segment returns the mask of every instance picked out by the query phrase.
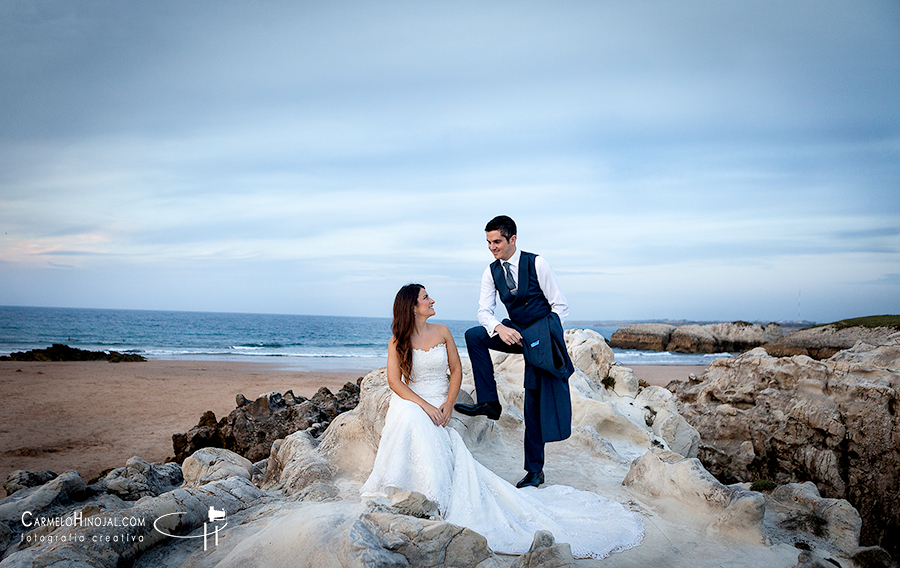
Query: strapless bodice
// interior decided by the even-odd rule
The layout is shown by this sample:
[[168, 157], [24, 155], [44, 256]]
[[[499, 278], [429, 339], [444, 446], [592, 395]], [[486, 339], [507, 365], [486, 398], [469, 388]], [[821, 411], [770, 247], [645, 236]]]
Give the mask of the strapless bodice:
[[409, 386], [414, 392], [432, 405], [438, 406], [445, 402], [449, 391], [448, 360], [446, 344], [441, 343], [428, 350], [413, 349], [412, 371]]

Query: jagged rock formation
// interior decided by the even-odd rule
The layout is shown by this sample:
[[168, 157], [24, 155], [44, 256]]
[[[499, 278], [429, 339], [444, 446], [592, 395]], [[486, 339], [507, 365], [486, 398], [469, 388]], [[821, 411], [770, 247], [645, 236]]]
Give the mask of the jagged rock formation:
[[320, 436], [335, 417], [341, 413], [355, 408], [359, 401], [359, 385], [347, 382], [336, 395], [324, 386], [310, 399], [295, 397], [291, 390], [282, 395], [276, 392], [263, 394], [251, 403], [241, 394], [236, 396], [237, 408], [217, 423], [214, 413], [207, 411], [201, 417], [198, 425], [186, 433], [173, 435], [174, 461], [180, 463], [200, 448], [215, 447], [228, 449], [254, 462], [268, 457], [273, 442], [299, 430], [309, 430], [313, 436]]
[[54, 344], [46, 349], [37, 349], [24, 352], [14, 352], [7, 356], [0, 356], [0, 361], [90, 361], [105, 360], [112, 363], [127, 362], [141, 362], [146, 360], [143, 356], [133, 353], [122, 353], [115, 351], [91, 351], [74, 348], [64, 344]]
[[677, 327], [665, 324], [635, 324], [621, 328], [614, 332], [610, 340], [610, 345], [615, 348], [694, 353], [742, 352], [762, 345], [782, 336], [781, 327], [775, 323], [768, 324], [764, 329], [761, 325], [738, 321], [730, 323], [720, 323], [703, 325], [691, 324]]
[[672, 384], [682, 414], [700, 433], [702, 441], [697, 455], [709, 471], [727, 483], [765, 478], [780, 484], [812, 480], [827, 498], [845, 499], [859, 510], [862, 520], [862, 542], [868, 545], [879, 544], [896, 556], [900, 550], [897, 545], [900, 532], [900, 411], [900, 346], [896, 340], [891, 345], [875, 346], [860, 343], [822, 363], [803, 355], [786, 358], [773, 358], [760, 347], [735, 358], [718, 360], [693, 384]]
[[900, 331], [893, 327], [884, 326], [880, 327], [871, 327], [857, 326], [843, 327], [836, 324], [822, 326], [795, 331], [764, 346], [768, 354], [775, 357], [788, 357], [796, 355], [805, 355], [817, 360], [828, 359], [840, 351], [851, 348], [859, 342], [874, 345], [890, 343], [892, 337], [900, 337]]

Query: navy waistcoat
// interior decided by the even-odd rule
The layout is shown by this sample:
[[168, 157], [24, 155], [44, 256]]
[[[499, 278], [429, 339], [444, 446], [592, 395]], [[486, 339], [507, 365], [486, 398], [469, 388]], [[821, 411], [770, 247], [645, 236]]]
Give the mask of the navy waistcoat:
[[521, 251], [518, 272], [516, 276], [517, 294], [513, 296], [506, 283], [505, 272], [500, 259], [495, 260], [491, 265], [492, 276], [500, 298], [506, 308], [512, 322], [521, 327], [527, 327], [551, 313], [552, 309], [550, 304], [542, 292], [537, 277], [535, 265], [536, 254]]

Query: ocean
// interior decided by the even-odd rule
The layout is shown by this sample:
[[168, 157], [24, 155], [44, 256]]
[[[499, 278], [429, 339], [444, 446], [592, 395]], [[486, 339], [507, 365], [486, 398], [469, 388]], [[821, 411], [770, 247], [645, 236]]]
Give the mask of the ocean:
[[[300, 370], [337, 371], [365, 371], [385, 366], [391, 318], [164, 311], [0, 306], [0, 355], [48, 347], [54, 343], [63, 343], [79, 349], [115, 351], [140, 354], [148, 359], [171, 360], [209, 360], [277, 363], [281, 367]], [[686, 354], [614, 349], [616, 361], [624, 365], [707, 365], [713, 360], [730, 354]], [[452, 333], [462, 356], [466, 357], [464, 333], [476, 321], [442, 320], [435, 318], [430, 321], [447, 325]], [[608, 339], [618, 327], [593, 324], [589, 322], [567, 322], [565, 328], [591, 328]]]

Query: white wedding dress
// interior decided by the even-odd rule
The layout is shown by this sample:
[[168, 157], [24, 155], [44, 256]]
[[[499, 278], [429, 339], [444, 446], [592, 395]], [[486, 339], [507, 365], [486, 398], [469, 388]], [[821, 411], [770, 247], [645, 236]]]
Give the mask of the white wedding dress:
[[[620, 503], [572, 487], [556, 485], [540, 489], [531, 487], [518, 489], [489, 470], [473, 458], [458, 432], [452, 428], [436, 426], [419, 405], [392, 394], [372, 473], [360, 491], [364, 496], [385, 495], [401, 491], [416, 491], [437, 502], [444, 521], [472, 529], [485, 537], [494, 553], [522, 554], [528, 551], [537, 530], [549, 530], [558, 542], [570, 543], [574, 557], [604, 558], [611, 553], [631, 548], [642, 542], [644, 523], [638, 515], [625, 509]], [[446, 345], [441, 344], [428, 351], [414, 350], [410, 388], [432, 405], [439, 406], [446, 401], [449, 387]]]

